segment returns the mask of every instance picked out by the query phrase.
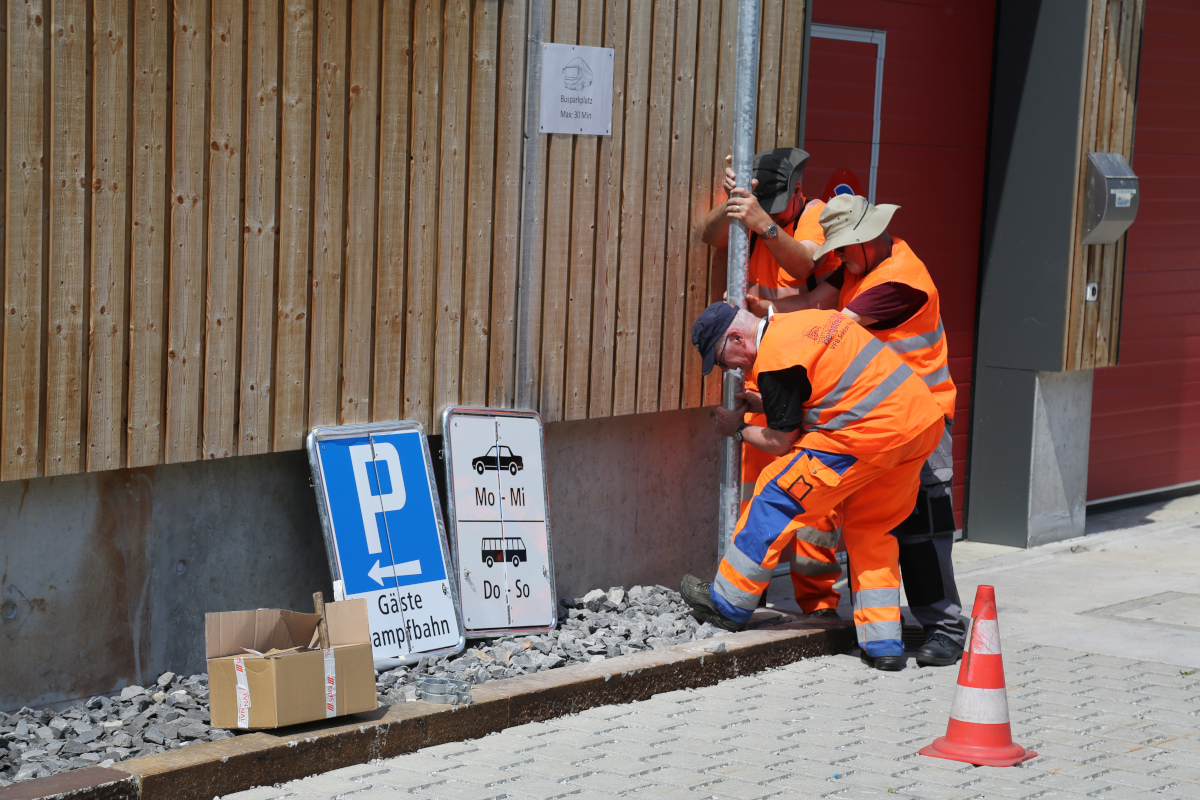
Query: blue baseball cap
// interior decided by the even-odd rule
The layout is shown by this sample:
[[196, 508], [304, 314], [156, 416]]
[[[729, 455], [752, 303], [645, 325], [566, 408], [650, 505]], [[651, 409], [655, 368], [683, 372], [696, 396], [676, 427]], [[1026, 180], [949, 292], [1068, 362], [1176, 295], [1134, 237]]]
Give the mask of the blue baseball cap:
[[693, 345], [697, 348], [703, 359], [702, 374], [707, 375], [714, 366], [716, 343], [727, 330], [737, 314], [737, 309], [726, 302], [715, 302], [706, 308], [697, 319], [692, 328], [691, 336]]

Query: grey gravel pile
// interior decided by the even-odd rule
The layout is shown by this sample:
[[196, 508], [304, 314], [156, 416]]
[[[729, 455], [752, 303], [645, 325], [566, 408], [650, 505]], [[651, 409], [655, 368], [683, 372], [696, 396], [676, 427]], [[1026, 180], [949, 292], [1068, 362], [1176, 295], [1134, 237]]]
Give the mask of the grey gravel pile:
[[[462, 653], [449, 657], [424, 657], [415, 666], [394, 669], [377, 676], [377, 690], [381, 705], [415, 699], [414, 684], [421, 674], [450, 677], [479, 683], [710, 638], [726, 632], [692, 618], [678, 593], [661, 586], [635, 586], [629, 589], [594, 590], [581, 597], [563, 599], [558, 628], [548, 633], [472, 640]], [[207, 674], [182, 677], [167, 671], [151, 687], [128, 686], [117, 696], [99, 696], [59, 711], [23, 709], [11, 714], [0, 713], [0, 786], [85, 766], [107, 766], [122, 760], [229, 737], [235, 733], [209, 727]], [[778, 622], [791, 621], [792, 617], [782, 616]]]
[[[479, 683], [679, 644], [711, 638], [726, 632], [707, 623], [701, 624], [691, 617], [678, 592], [659, 586], [635, 586], [627, 590], [617, 586], [605, 592], [596, 588], [579, 598], [563, 598], [558, 628], [546, 633], [470, 641], [463, 653], [450, 657], [426, 657], [413, 667], [395, 669], [382, 674], [378, 679], [379, 702], [389, 704], [415, 698], [415, 681], [422, 673]], [[794, 618], [783, 616], [778, 621], [790, 621]]]
[[202, 674], [184, 678], [167, 671], [152, 686], [128, 686], [116, 697], [99, 696], [59, 711], [23, 709], [11, 714], [0, 713], [0, 786], [81, 767], [111, 765], [117, 761], [186, 746], [198, 741], [209, 741], [230, 737], [230, 732], [209, 728], [207, 676]]

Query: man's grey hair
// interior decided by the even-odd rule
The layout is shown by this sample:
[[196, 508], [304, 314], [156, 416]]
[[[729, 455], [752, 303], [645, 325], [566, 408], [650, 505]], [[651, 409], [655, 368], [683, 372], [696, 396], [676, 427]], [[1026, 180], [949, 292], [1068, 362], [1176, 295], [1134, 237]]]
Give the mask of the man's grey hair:
[[756, 336], [760, 319], [749, 311], [745, 309], [739, 309], [726, 332], [726, 333], [735, 330], [751, 337]]

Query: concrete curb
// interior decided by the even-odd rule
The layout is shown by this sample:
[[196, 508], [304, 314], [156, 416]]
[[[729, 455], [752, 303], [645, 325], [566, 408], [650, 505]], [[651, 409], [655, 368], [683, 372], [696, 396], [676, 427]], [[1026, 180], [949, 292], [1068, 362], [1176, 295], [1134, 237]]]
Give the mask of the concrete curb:
[[[264, 785], [272, 785], [376, 759], [396, 756], [438, 744], [477, 738], [521, 724], [555, 718], [597, 706], [641, 700], [666, 691], [712, 685], [722, 680], [764, 670], [806, 658], [843, 652], [854, 645], [854, 627], [847, 622], [808, 620], [767, 629], [745, 631], [718, 639], [690, 643], [482, 684], [473, 689], [469, 707], [438, 706], [420, 702], [405, 703], [342, 719], [337, 723], [315, 723], [274, 732], [258, 732], [122, 762], [108, 769], [88, 768], [0, 788], [0, 800], [41, 800], [48, 797], [76, 800], [203, 800]], [[58, 785], [69, 776], [75, 776], [68, 791]], [[709, 652], [707, 648], [724, 644], [723, 652]]]
[[109, 768], [87, 767], [61, 773], [44, 778], [22, 782], [0, 789], [0, 800], [137, 800], [139, 789], [137, 777], [126, 772]]

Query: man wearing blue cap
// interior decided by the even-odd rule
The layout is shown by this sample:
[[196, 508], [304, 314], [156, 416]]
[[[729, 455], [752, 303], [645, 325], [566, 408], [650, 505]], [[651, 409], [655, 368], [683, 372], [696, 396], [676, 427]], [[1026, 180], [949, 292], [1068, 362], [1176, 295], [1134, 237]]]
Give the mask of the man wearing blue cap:
[[[701, 355], [705, 374], [714, 366], [745, 370], [760, 389], [739, 394], [744, 405], [737, 410], [717, 409], [717, 432], [751, 444], [776, 458], [759, 476], [752, 499], [739, 518], [735, 533], [712, 584], [685, 575], [679, 590], [696, 617], [729, 630], [742, 629], [798, 529], [841, 513], [843, 535], [850, 561], [855, 625], [865, 661], [882, 670], [903, 668], [898, 544], [890, 532], [911, 513], [917, 498], [921, 467], [941, 439], [944, 425], [940, 408], [922, 378], [867, 331], [837, 311], [811, 309], [762, 319], [724, 303], [714, 303], [701, 314], [692, 329], [692, 341]], [[742, 417], [747, 410], [765, 414], [766, 425], [749, 425]]]
[[[702, 241], [715, 248], [727, 247], [730, 220], [742, 221], [750, 233], [747, 302], [764, 313], [768, 303], [800, 291], [811, 279], [816, 286], [811, 255], [824, 240], [819, 221], [823, 203], [805, 201], [801, 179], [809, 154], [799, 148], [778, 148], [756, 154], [753, 158], [751, 188], [737, 187], [728, 156], [724, 186], [728, 198], [714, 207], [699, 225]], [[808, 615], [836, 617], [841, 594], [834, 587], [842, 572], [836, 553], [839, 520], [835, 516], [798, 531], [784, 558], [788, 565], [794, 597], [801, 610]], [[746, 442], [742, 446], [741, 509], [746, 509], [761, 471], [772, 461], [772, 457]], [[750, 426], [764, 426], [765, 418], [760, 414], [747, 413], [744, 421]], [[752, 377], [746, 387], [755, 391]]]

